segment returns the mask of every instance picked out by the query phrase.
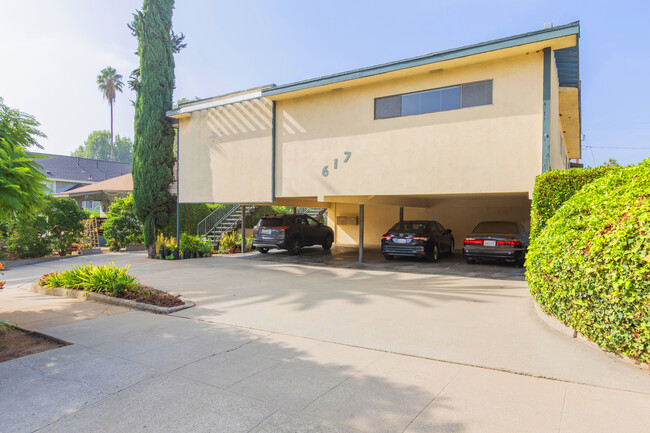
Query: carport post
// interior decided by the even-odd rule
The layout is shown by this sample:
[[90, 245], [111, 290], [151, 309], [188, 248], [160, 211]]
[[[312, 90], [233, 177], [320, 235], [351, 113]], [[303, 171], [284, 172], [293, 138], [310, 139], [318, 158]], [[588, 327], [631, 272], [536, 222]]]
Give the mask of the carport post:
[[364, 205], [360, 203], [359, 208], [359, 262], [363, 264], [364, 244]]
[[404, 219], [404, 208], [402, 205], [399, 209], [399, 220], [401, 223]]
[[297, 209], [296, 207], [292, 207], [292, 213], [295, 214], [297, 213]]
[[246, 207], [245, 205], [241, 205], [241, 252], [242, 254], [246, 252], [245, 247], [246, 249], [246, 242], [245, 223], [246, 211]]

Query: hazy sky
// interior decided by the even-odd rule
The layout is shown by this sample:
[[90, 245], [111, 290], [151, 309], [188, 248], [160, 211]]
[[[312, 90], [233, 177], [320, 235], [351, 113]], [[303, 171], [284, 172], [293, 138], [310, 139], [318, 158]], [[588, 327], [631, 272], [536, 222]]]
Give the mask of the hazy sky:
[[[176, 56], [176, 87], [174, 99], [198, 96], [203, 98], [269, 83], [282, 84], [540, 29], [548, 22], [558, 25], [581, 20], [580, 58], [581, 62], [583, 132], [585, 136], [583, 155], [585, 164], [597, 165], [611, 157], [626, 165], [650, 156], [650, 54], [650, 1], [553, 1], [379, 1], [232, 1], [182, 0], [175, 3], [174, 30], [185, 33], [188, 47]], [[48, 153], [68, 154], [80, 145], [93, 130], [110, 128], [109, 106], [97, 89], [96, 78], [100, 70], [109, 64], [126, 78], [139, 62], [134, 54], [137, 44], [126, 25], [143, 1], [115, 0], [108, 2], [73, 0], [0, 0], [0, 35], [3, 42], [0, 54], [0, 95], [8, 105], [36, 116], [48, 138], [41, 141]], [[133, 92], [126, 90], [116, 98], [115, 133], [133, 138]]]

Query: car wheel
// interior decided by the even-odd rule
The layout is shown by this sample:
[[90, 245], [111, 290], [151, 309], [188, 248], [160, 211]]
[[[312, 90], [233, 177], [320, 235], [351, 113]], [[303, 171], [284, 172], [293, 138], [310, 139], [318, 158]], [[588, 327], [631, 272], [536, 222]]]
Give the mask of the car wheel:
[[333, 241], [333, 240], [331, 236], [328, 236], [327, 240], [322, 244], [322, 248], [326, 251], [331, 249]]
[[454, 241], [455, 240], [451, 239], [450, 246], [449, 255], [453, 255], [454, 247]]
[[394, 259], [394, 256], [386, 254], [385, 253], [384, 258], [385, 260], [389, 260], [389, 261]]
[[439, 258], [439, 248], [437, 244], [434, 244], [430, 254], [427, 255], [427, 259], [431, 262], [437, 262]]
[[300, 254], [301, 250], [301, 245], [300, 240], [296, 237], [294, 237], [289, 240], [288, 250], [291, 255], [296, 255]]
[[270, 248], [261, 247], [256, 249], [261, 253], [264, 254], [268, 253], [269, 249]]

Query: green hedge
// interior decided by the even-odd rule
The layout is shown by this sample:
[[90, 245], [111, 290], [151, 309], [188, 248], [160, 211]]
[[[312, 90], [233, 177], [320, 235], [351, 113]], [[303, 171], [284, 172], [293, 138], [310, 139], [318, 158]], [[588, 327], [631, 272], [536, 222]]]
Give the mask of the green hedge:
[[639, 165], [617, 169], [587, 185], [565, 202], [547, 222], [546, 226], [531, 243], [527, 254], [526, 276], [532, 295], [545, 312], [552, 315], [607, 350], [620, 353], [646, 363], [650, 363], [650, 157]]
[[535, 183], [531, 208], [531, 225], [530, 236], [532, 240], [539, 234], [546, 224], [546, 223], [561, 206], [566, 201], [570, 198], [585, 185], [590, 183], [596, 179], [611, 171], [614, 167], [608, 167], [601, 166], [597, 167], [585, 169], [555, 170], [537, 176]]
[[[216, 204], [205, 204], [183, 203], [180, 206], [180, 232], [195, 235], [197, 234], [197, 224], [212, 212], [216, 208], [220, 205]], [[161, 230], [166, 237], [176, 237], [176, 208], [174, 204], [173, 210], [170, 214], [169, 224]]]

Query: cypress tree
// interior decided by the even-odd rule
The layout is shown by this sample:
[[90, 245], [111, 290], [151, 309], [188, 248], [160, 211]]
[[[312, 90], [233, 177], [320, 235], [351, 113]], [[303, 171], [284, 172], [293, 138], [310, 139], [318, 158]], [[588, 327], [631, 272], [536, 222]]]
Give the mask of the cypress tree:
[[175, 83], [174, 68], [174, 35], [172, 31], [172, 12], [174, 5], [174, 0], [144, 0], [142, 11], [137, 11], [129, 27], [138, 40], [138, 55], [140, 59], [139, 80], [136, 85], [133, 158], [132, 170], [134, 186], [134, 211], [143, 224], [143, 236], [151, 257], [155, 256], [155, 242], [157, 229], [165, 226], [168, 222], [173, 200], [167, 189], [172, 180], [174, 130], [167, 119], [166, 112], [172, 108], [172, 96]]

